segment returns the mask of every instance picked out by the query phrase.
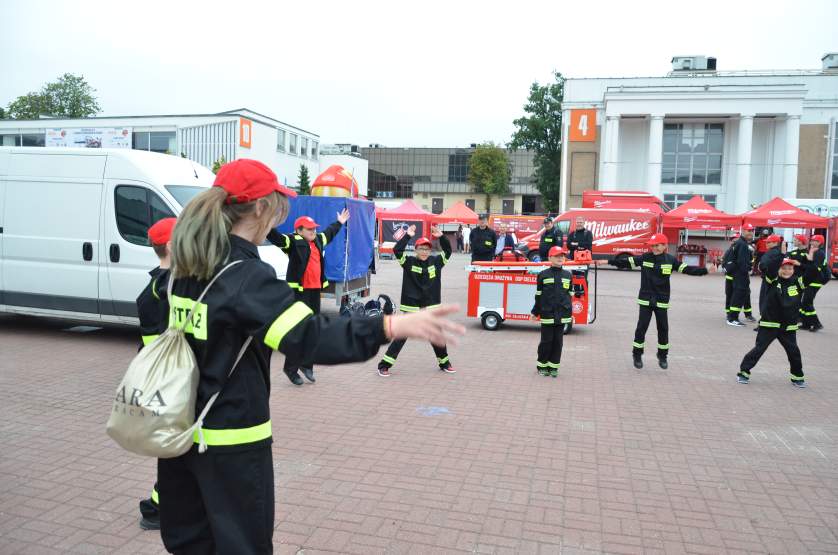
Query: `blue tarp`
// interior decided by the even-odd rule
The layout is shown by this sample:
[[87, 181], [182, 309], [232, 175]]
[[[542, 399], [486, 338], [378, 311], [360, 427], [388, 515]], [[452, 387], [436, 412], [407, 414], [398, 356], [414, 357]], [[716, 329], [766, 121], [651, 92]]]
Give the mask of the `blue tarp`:
[[293, 223], [299, 216], [309, 216], [316, 221], [322, 230], [335, 221], [337, 214], [345, 208], [349, 209], [350, 219], [337, 235], [325, 248], [325, 277], [332, 282], [342, 282], [361, 277], [368, 273], [374, 256], [374, 243], [375, 213], [374, 203], [370, 201], [338, 197], [323, 197], [299, 196], [290, 200], [290, 212], [286, 221], [277, 228], [280, 232], [289, 234], [294, 232]]

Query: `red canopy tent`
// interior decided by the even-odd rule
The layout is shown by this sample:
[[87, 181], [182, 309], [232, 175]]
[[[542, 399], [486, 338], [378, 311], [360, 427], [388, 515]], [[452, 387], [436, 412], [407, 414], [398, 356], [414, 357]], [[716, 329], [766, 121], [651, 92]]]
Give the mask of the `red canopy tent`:
[[406, 200], [403, 204], [395, 208], [385, 210], [377, 214], [379, 222], [379, 253], [391, 253], [393, 245], [404, 235], [410, 225], [416, 225], [416, 233], [410, 244], [420, 237], [430, 238], [430, 227], [434, 214], [427, 212], [410, 200]]
[[696, 195], [688, 201], [663, 215], [663, 226], [678, 229], [721, 230], [740, 227], [742, 223], [742, 216], [728, 214], [717, 209], [708, 204], [702, 197]]
[[756, 208], [742, 214], [743, 224], [749, 223], [755, 226], [789, 228], [824, 228], [829, 226], [829, 219], [818, 216], [797, 208], [779, 197], [775, 198]]
[[433, 217], [433, 223], [478, 224], [478, 215], [463, 202], [461, 201], [456, 203], [448, 209]]

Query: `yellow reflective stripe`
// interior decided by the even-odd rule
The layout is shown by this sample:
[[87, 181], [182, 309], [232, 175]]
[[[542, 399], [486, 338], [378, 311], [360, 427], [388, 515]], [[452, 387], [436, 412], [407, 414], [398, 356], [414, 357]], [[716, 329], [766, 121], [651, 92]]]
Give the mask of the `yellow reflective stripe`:
[[155, 487], [153, 488], [151, 492], [151, 499], [154, 503], [159, 505], [159, 494]]
[[670, 348], [670, 344], [669, 343], [665, 344], [662, 344], [658, 343], [657, 347], [661, 350], [667, 350]]
[[142, 336], [143, 345], [145, 346], [150, 344], [151, 343], [159, 337], [159, 334], [155, 334], [153, 335], [146, 335]]
[[786, 326], [785, 330], [788, 331], [797, 331], [799, 328], [799, 324], [793, 324], [795, 325], [790, 325]]
[[686, 269], [688, 265], [685, 263], [683, 263], [679, 266], [678, 271], [679, 272], [683, 273], [685, 269]]
[[566, 317], [568, 318], [562, 318], [560, 322], [564, 324], [571, 323], [573, 319], [572, 317]]
[[556, 323], [555, 322], [554, 319], [546, 319], [542, 318], [541, 320], [541, 324], [547, 324], [547, 325]]
[[726, 274], [725, 279], [733, 281], [733, 276], [727, 275]]
[[401, 265], [402, 265], [406, 262], [407, 256], [407, 254], [405, 253], [401, 254], [403, 255], [396, 261]]
[[444, 364], [448, 362], [449, 360], [449, 356], [444, 356], [446, 357], [438, 358], [437, 357], [438, 364]]
[[642, 306], [650, 306], [650, 301], [641, 299], [637, 299], [637, 303]]
[[449, 259], [443, 251], [440, 255], [440, 256], [444, 266], [445, 265], [448, 263]]
[[780, 323], [774, 322], [764, 321], [760, 321], [759, 324], [760, 327], [773, 328], [779, 328], [781, 327]]
[[291, 244], [290, 238], [288, 235], [284, 235], [285, 243], [285, 248], [290, 248], [290, 244]]
[[492, 244], [492, 242], [490, 241], [484, 241], [484, 244], [487, 246], [491, 246]]
[[553, 284], [555, 283], [555, 279], [553, 278], [545, 278], [543, 281], [544, 284]]
[[645, 342], [643, 343], [633, 342], [632, 345], [636, 348], [643, 349], [645, 346]]
[[[662, 264], [660, 269], [672, 271], [673, 265], [671, 264]], [[686, 266], [685, 263], [684, 266]]]
[[428, 269], [429, 278], [433, 279], [434, 278], [436, 277], [436, 268], [433, 266], [429, 266]]
[[[230, 446], [256, 442], [272, 437], [271, 424], [270, 420], [262, 424], [247, 428], [233, 429], [224, 429], [216, 430], [203, 428], [199, 431], [203, 434], [204, 442], [209, 446]], [[197, 429], [193, 436], [194, 443], [200, 443], [199, 434]]]
[[669, 308], [669, 303], [657, 302], [656, 303], [656, 307], [659, 308], [665, 308], [663, 309]]
[[811, 311], [804, 311], [803, 309], [799, 309], [800, 314], [807, 316], [813, 316], [817, 314], [817, 313], [815, 310]]
[[545, 242], [553, 242], [553, 238], [551, 237], [546, 237], [544, 238]]
[[418, 307], [409, 305], [401, 304], [399, 308], [403, 312], [417, 312], [421, 309]]
[[542, 291], [538, 290], [537, 290], [535, 294], [537, 296], [541, 295], [542, 293]]
[[797, 376], [791, 375], [790, 379], [793, 381], [797, 382], [797, 381], [801, 382], [805, 381], [804, 377]]
[[293, 236], [295, 240], [303, 240], [303, 237], [297, 234], [296, 234]]
[[329, 286], [330, 282], [327, 280], [322, 283], [322, 287], [320, 288], [325, 288]]
[[540, 368], [549, 367], [549, 363], [545, 362], [537, 361], [537, 367]]
[[654, 267], [654, 263], [652, 262], [645, 261], [641, 263], [643, 267], [652, 268]]
[[771, 284], [775, 282], [776, 280], [776, 278], [774, 279], [771, 278], [766, 276], [765, 279], [767, 283]]
[[308, 306], [301, 302], [295, 302], [287, 309], [272, 323], [265, 336], [264, 343], [276, 351], [286, 334], [308, 317], [314, 313]]
[[547, 361], [546, 366], [555, 369], [559, 369], [560, 367], [560, 363], [556, 363], [548, 362]]
[[151, 290], [152, 294], [155, 299], [160, 300], [160, 298], [157, 293], [156, 290], [156, 283], [157, 279], [155, 277], [152, 281], [151, 286]]
[[436, 305], [429, 305], [423, 308], [428, 309], [432, 309], [437, 308], [442, 305], [439, 304], [434, 304]]
[[328, 239], [325, 233], [320, 233], [321, 238], [323, 243], [323, 247], [325, 247], [328, 243]]
[[629, 262], [631, 269], [636, 269], [637, 267], [634, 257], [628, 257]]
[[293, 289], [300, 290], [298, 291], [303, 291], [303, 288], [299, 283], [295, 282], [287, 282], [288, 286]]
[[809, 287], [818, 288], [822, 287], [823, 284], [815, 282], [809, 284]]
[[383, 361], [389, 363], [387, 364], [393, 365], [396, 363], [396, 359], [385, 354], [382, 358]]
[[419, 266], [411, 266], [411, 271], [419, 274], [423, 273], [423, 268]]

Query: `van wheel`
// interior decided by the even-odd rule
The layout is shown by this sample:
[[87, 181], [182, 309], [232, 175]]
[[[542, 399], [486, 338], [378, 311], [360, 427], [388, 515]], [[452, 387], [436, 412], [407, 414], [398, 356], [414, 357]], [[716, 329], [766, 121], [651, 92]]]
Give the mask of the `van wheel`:
[[541, 259], [538, 252], [534, 250], [531, 250], [531, 251], [527, 253], [527, 259], [531, 262], [537, 263], [542, 261], [541, 260]]
[[571, 333], [573, 327], [573, 323], [571, 320], [571, 322], [564, 324], [563, 336]]
[[489, 331], [493, 331], [497, 330], [500, 326], [502, 320], [498, 314], [494, 312], [487, 312], [482, 315], [481, 319], [483, 327]]

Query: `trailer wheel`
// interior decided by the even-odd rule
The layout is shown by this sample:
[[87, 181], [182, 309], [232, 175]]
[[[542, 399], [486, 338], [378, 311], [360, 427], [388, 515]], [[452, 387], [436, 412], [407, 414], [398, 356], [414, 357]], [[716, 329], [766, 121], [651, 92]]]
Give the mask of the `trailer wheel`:
[[484, 329], [491, 331], [495, 331], [500, 327], [502, 320], [498, 314], [494, 312], [487, 312], [482, 315], [481, 319]]
[[563, 335], [567, 335], [567, 334], [571, 333], [573, 327], [573, 323], [571, 320], [571, 322], [564, 324]]
[[531, 250], [527, 255], [528, 261], [536, 263], [541, 262], [541, 259], [538, 252], [535, 250]]

